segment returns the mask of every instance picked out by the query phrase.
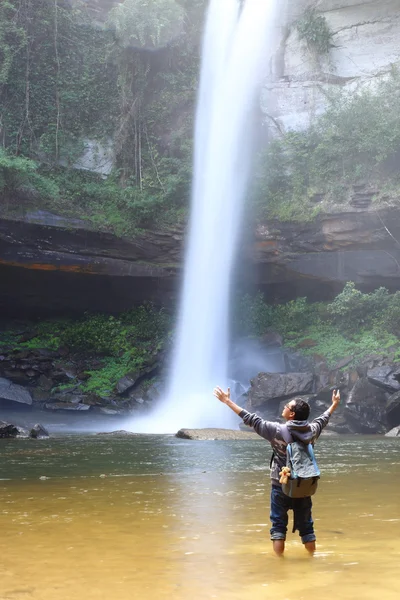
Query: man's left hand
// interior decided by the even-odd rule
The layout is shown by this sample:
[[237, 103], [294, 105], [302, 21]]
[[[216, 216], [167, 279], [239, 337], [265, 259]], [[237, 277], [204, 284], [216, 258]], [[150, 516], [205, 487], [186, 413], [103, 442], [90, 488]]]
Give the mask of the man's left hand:
[[215, 397], [220, 401], [225, 404], [228, 404], [230, 400], [230, 388], [227, 388], [227, 392], [224, 392], [221, 387], [216, 387], [213, 392]]

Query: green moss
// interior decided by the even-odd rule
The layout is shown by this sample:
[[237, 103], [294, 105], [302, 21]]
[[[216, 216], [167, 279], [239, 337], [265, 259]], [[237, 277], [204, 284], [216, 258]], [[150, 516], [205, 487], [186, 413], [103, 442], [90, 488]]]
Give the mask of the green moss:
[[102, 360], [103, 366], [99, 369], [88, 371], [89, 378], [81, 387], [82, 391], [86, 392], [90, 392], [100, 396], [109, 396], [115, 393], [115, 386], [119, 379], [123, 377], [129, 372], [142, 367], [145, 363], [147, 357], [145, 352], [139, 353], [131, 353], [126, 352], [122, 357], [107, 357]]

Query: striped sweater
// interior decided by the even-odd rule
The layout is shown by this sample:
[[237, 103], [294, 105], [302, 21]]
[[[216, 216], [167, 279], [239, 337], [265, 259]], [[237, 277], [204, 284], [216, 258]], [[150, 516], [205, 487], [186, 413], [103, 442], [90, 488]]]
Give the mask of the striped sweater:
[[[282, 430], [282, 424], [275, 422], [264, 420], [255, 413], [250, 413], [246, 410], [242, 410], [239, 415], [245, 424], [253, 428], [257, 434], [270, 442], [274, 453], [274, 457], [271, 467], [271, 478], [274, 484], [279, 483], [279, 473], [282, 467], [286, 465], [286, 456], [287, 438]], [[304, 443], [314, 443], [320, 435], [324, 427], [328, 424], [330, 416], [330, 412], [326, 411], [324, 413], [312, 421], [299, 421], [293, 420], [287, 421], [286, 425], [293, 440], [300, 441]]]

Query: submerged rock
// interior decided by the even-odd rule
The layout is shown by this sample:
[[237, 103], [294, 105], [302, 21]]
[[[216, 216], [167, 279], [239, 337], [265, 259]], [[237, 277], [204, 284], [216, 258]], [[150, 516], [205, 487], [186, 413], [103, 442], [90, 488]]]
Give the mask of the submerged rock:
[[138, 436], [147, 435], [145, 434], [144, 434], [132, 432], [125, 430], [115, 430], [117, 431], [107, 432], [99, 432], [95, 435], [99, 435], [118, 436]]
[[0, 438], [13, 438], [17, 437], [18, 433], [18, 429], [15, 425], [2, 421], [0, 421]]
[[400, 425], [396, 427], [395, 427], [385, 434], [386, 437], [400, 437]]
[[250, 440], [261, 439], [256, 433], [251, 430], [247, 431], [213, 428], [206, 428], [202, 429], [181, 429], [176, 433], [176, 437], [178, 438], [194, 440]]
[[41, 424], [37, 423], [31, 429], [29, 434], [31, 438], [38, 439], [48, 438], [49, 437], [49, 433], [45, 427]]
[[29, 431], [24, 428], [11, 423], [0, 421], [0, 438], [25, 438], [29, 437]]

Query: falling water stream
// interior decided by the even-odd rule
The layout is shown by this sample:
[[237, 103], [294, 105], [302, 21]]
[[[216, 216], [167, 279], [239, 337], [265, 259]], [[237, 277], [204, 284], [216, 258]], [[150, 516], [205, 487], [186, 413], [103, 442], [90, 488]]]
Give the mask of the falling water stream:
[[195, 149], [191, 215], [186, 255], [183, 287], [171, 375], [165, 401], [149, 419], [133, 422], [130, 427], [135, 431], [160, 432], [176, 431], [177, 425], [191, 428], [225, 426], [234, 423], [225, 407], [212, 401], [212, 387], [227, 384], [229, 304], [232, 271], [243, 212], [243, 202], [249, 177], [252, 157], [252, 114], [266, 69], [272, 43], [275, 0], [247, 0], [243, 5], [237, 0], [210, 0], [203, 44], [202, 64], [195, 132]]

